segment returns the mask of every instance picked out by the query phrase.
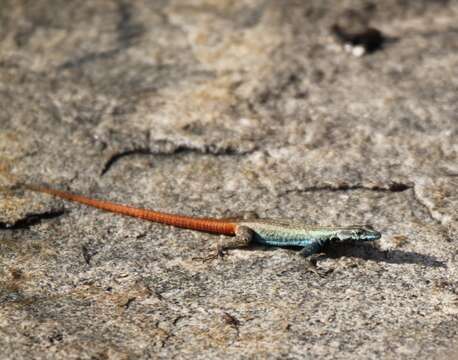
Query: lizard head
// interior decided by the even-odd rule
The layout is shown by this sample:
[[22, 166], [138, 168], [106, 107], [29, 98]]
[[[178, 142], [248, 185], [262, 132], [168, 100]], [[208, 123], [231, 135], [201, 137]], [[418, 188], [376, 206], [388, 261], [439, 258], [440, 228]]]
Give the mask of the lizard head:
[[359, 226], [355, 226], [343, 228], [339, 230], [336, 236], [341, 242], [348, 241], [374, 241], [380, 239], [381, 235], [378, 231], [374, 230], [371, 226], [367, 225], [363, 225]]

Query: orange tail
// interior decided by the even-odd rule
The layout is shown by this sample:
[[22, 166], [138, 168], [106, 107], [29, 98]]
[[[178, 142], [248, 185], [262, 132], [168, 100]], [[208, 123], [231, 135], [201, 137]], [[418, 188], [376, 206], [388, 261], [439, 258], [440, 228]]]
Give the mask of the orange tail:
[[107, 201], [99, 200], [58, 190], [43, 187], [34, 185], [24, 185], [25, 188], [36, 192], [46, 193], [67, 200], [83, 204], [115, 213], [144, 219], [155, 222], [182, 228], [217, 234], [230, 235], [235, 235], [236, 225], [235, 223], [214, 219], [206, 219], [172, 214], [132, 207]]

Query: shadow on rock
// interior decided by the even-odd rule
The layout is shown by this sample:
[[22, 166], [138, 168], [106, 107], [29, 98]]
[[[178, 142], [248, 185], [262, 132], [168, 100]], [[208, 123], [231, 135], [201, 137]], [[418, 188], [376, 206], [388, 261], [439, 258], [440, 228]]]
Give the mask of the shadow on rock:
[[435, 268], [439, 267], [446, 268], [446, 263], [433, 256], [418, 253], [411, 251], [405, 251], [397, 249], [387, 250], [381, 250], [371, 244], [361, 244], [357, 245], [345, 244], [339, 244], [341, 245], [325, 246], [324, 251], [329, 258], [338, 258], [343, 256], [359, 258], [365, 260], [372, 260], [378, 262], [382, 262], [394, 264], [416, 264]]

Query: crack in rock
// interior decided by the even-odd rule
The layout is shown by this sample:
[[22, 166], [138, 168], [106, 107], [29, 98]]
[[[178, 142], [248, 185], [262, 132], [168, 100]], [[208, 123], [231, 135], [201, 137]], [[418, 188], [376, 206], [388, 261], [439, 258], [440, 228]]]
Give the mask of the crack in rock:
[[43, 220], [56, 218], [64, 214], [64, 210], [59, 210], [55, 211], [51, 211], [37, 214], [33, 213], [31, 214], [27, 214], [25, 217], [18, 220], [13, 223], [0, 222], [0, 230], [11, 230], [26, 229], [41, 222]]
[[445, 226], [446, 222], [442, 216], [436, 215], [429, 205], [419, 195], [417, 191], [415, 183], [403, 183], [393, 182], [386, 185], [380, 185], [368, 186], [361, 184], [353, 184], [355, 185], [345, 184], [327, 185], [306, 187], [301, 189], [291, 189], [284, 191], [281, 195], [297, 192], [299, 193], [316, 192], [342, 192], [360, 190], [375, 192], [389, 192], [391, 193], [404, 192], [411, 189], [414, 200], [427, 212], [429, 218], [438, 225]]
[[113, 166], [116, 162], [123, 158], [134, 155], [149, 155], [153, 156], [170, 155], [190, 153], [195, 153], [203, 155], [207, 154], [217, 156], [223, 155], [230, 156], [240, 156], [252, 153], [256, 150], [255, 148], [243, 150], [229, 146], [225, 147], [218, 147], [214, 145], [207, 145], [199, 146], [183, 144], [170, 146], [170, 144], [159, 144], [164, 145], [155, 150], [148, 148], [140, 148], [122, 151], [112, 154], [110, 158], [105, 163], [101, 172], [101, 176], [107, 173]]
[[100, 60], [105, 60], [110, 59], [117, 55], [122, 49], [120, 48], [115, 48], [109, 50], [97, 52], [90, 52], [86, 54], [76, 58], [68, 60], [57, 66], [57, 70], [64, 70], [68, 69], [79, 68], [86, 64], [94, 62]]
[[133, 5], [128, 2], [124, 1], [119, 1], [117, 5], [118, 7], [119, 21], [117, 25], [118, 41], [122, 47], [130, 47], [134, 39], [142, 36], [145, 32], [145, 28], [143, 24], [138, 22], [134, 21], [133, 11]]
[[103, 167], [101, 172], [101, 176], [105, 175], [111, 168], [116, 162], [122, 158], [133, 155], [153, 155], [153, 151], [152, 153], [149, 149], [136, 149], [132, 150], [128, 150], [113, 154], [106, 162]]
[[286, 194], [294, 192], [299, 192], [303, 193], [310, 192], [343, 192], [348, 191], [363, 190], [375, 192], [390, 192], [394, 193], [399, 192], [403, 192], [414, 188], [413, 184], [400, 183], [396, 182], [393, 182], [386, 185], [378, 185], [368, 186], [361, 184], [353, 184], [355, 185], [346, 184], [324, 185], [307, 187], [299, 189], [293, 189], [287, 190], [282, 194]]

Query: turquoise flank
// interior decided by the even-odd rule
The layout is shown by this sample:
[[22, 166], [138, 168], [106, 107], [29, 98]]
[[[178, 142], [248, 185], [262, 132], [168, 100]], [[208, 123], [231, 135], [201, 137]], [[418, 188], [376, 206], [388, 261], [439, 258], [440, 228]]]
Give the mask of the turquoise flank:
[[313, 243], [320, 245], [329, 242], [335, 242], [337, 243], [351, 241], [372, 241], [380, 238], [380, 233], [367, 226], [329, 227], [315, 227], [287, 221], [272, 221], [255, 220], [251, 221], [243, 221], [238, 224], [252, 229], [255, 233], [254, 239], [257, 243], [278, 246], [291, 246], [306, 247]]

